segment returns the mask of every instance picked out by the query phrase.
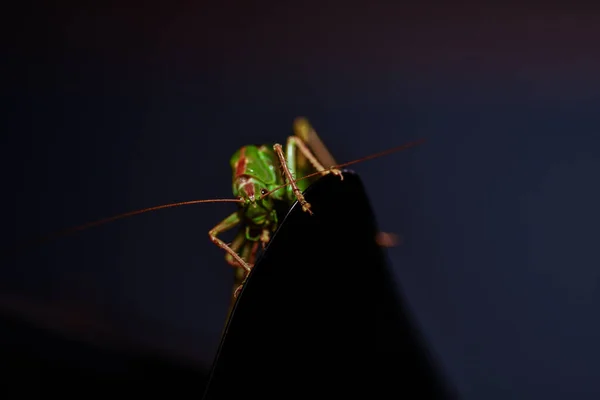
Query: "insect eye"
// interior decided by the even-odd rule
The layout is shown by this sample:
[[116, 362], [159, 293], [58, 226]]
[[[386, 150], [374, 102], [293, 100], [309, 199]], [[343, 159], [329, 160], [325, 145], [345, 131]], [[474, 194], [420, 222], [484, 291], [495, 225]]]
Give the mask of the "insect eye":
[[263, 188], [260, 192], [261, 192], [261, 196], [262, 194], [263, 196], [267, 194], [268, 192], [267, 190]]

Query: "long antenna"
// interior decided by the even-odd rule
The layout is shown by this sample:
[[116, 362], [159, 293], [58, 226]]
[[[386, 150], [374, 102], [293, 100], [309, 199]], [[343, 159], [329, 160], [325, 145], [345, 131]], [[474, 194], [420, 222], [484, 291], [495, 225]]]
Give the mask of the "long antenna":
[[[425, 139], [421, 139], [410, 142], [382, 151], [378, 153], [372, 154], [358, 159], [333, 166], [327, 168], [323, 171], [320, 171], [309, 174], [295, 180], [296, 182], [313, 177], [320, 175], [325, 171], [328, 171], [334, 169], [339, 169], [347, 166], [366, 161], [372, 159], [381, 157], [397, 152], [422, 144], [427, 140]], [[281, 185], [261, 196], [261, 198], [268, 196], [272, 193], [277, 191], [286, 186], [290, 184], [286, 183]]]
[[[120, 214], [110, 217], [98, 220], [52, 233], [37, 239], [28, 241], [23, 243], [19, 246], [15, 246], [12, 253], [17, 252], [31, 246], [38, 245], [45, 242], [80, 231], [108, 223], [117, 220], [140, 214], [159, 210], [169, 208], [205, 203], [223, 203], [227, 202], [234, 203], [240, 203], [244, 200], [234, 199], [207, 199], [205, 200], [195, 200], [165, 204], [141, 209]], [[395, 147], [348, 162], [332, 166], [325, 170], [337, 169], [345, 167], [372, 159], [381, 157], [410, 148], [423, 143], [426, 139], [421, 139]], [[296, 179], [296, 182], [316, 176], [321, 175], [323, 171], [318, 171]], [[290, 184], [289, 182], [274, 188], [259, 198], [263, 198], [280, 189]]]
[[83, 230], [105, 224], [117, 220], [140, 214], [159, 210], [163, 209], [203, 203], [223, 203], [227, 202], [238, 203], [242, 201], [238, 199], [208, 199], [204, 200], [195, 200], [165, 204], [132, 211], [101, 219], [81, 225], [72, 227], [51, 233], [51, 234], [32, 240], [23, 243], [15, 247], [13, 252], [17, 252], [31, 246], [42, 244], [42, 243]]

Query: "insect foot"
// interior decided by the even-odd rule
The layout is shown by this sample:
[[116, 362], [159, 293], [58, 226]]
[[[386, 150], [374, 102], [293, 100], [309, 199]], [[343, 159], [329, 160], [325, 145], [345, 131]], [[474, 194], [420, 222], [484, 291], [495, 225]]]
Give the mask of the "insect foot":
[[340, 180], [344, 181], [343, 180], [344, 178], [342, 173], [341, 170], [340, 170], [336, 168], [330, 168], [328, 171], [328, 172], [340, 177]]
[[311, 204], [305, 201], [301, 203], [302, 207], [302, 209], [304, 212], [308, 212], [311, 215], [313, 215], [313, 212], [311, 210]]
[[238, 286], [234, 292], [234, 298], [236, 298], [236, 300], [238, 296], [242, 289], [244, 285], [244, 282]]

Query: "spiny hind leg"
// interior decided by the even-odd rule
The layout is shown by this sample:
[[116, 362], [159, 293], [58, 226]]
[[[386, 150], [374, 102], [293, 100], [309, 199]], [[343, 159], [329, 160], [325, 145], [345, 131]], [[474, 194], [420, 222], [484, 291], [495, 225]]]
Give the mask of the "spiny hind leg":
[[[300, 138], [311, 150], [315, 156], [323, 166], [333, 166], [338, 164], [333, 156], [329, 151], [307, 119], [303, 117], [299, 117], [294, 120], [293, 128], [294, 135]], [[304, 167], [304, 165], [300, 165], [300, 167]], [[304, 157], [298, 157], [302, 159]]]

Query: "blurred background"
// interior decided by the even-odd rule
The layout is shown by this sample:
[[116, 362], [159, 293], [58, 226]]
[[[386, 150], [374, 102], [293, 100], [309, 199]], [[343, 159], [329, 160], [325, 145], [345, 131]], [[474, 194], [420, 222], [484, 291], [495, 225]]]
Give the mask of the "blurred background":
[[[570, 6], [517, 7], [408, 5], [262, 2], [260, 6], [231, 1], [210, 5], [176, 3], [112, 4], [14, 4], [3, 11], [2, 125], [0, 166], [3, 197], [2, 247], [9, 248], [19, 241], [130, 210], [183, 200], [231, 197], [230, 155], [241, 145], [284, 142], [297, 115], [307, 116], [340, 163], [423, 137], [429, 141], [418, 148], [353, 166], [364, 182], [382, 230], [397, 232], [403, 244], [388, 251], [391, 265], [427, 339], [446, 374], [465, 399], [596, 398], [600, 395], [600, 358], [598, 308], [600, 304], [599, 191], [600, 17], [596, 7]], [[234, 276], [221, 251], [210, 242], [206, 232], [234, 209], [230, 204], [206, 204], [144, 214], [40, 245], [2, 261], [0, 272], [0, 310], [5, 317], [82, 345], [156, 355], [204, 370], [211, 366], [226, 316]], [[15, 339], [15, 331], [4, 327], [5, 344]]]

